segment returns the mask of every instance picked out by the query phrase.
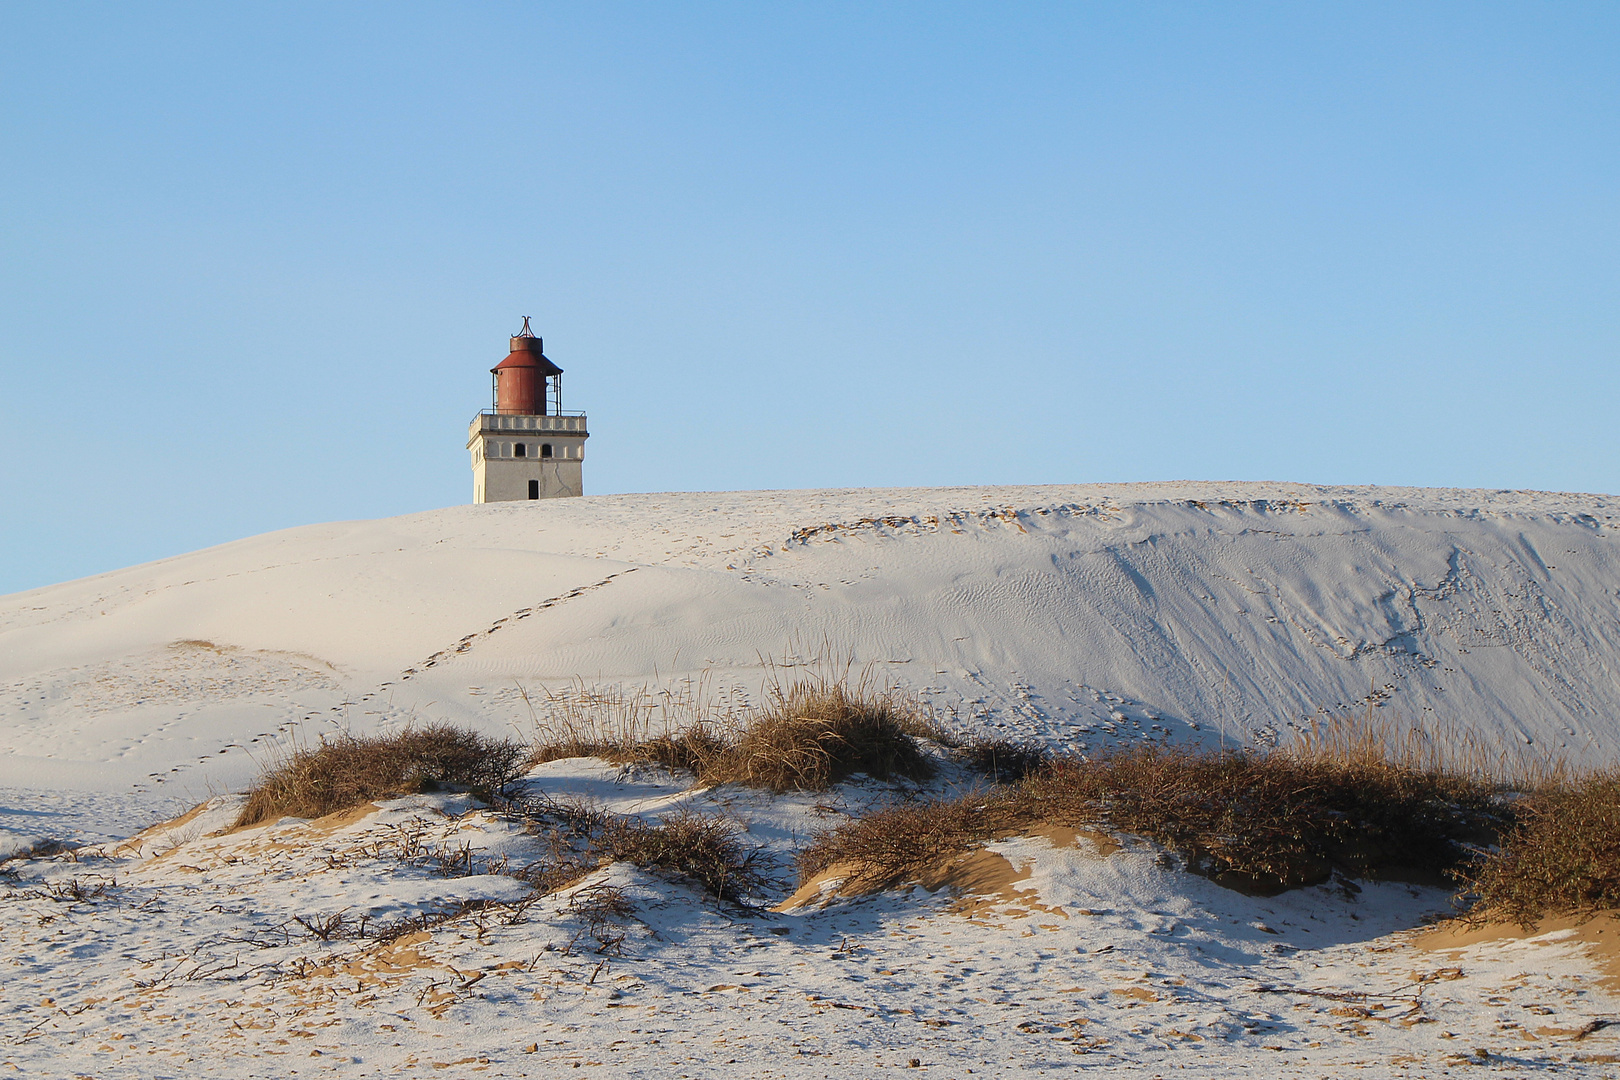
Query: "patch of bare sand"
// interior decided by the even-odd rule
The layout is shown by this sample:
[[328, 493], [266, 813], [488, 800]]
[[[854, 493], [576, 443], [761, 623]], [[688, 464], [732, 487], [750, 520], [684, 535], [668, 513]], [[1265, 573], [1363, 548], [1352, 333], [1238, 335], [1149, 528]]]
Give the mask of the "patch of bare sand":
[[[1016, 869], [1006, 857], [982, 847], [942, 859], [897, 882], [886, 882], [863, 872], [869, 868], [846, 862], [835, 863], [805, 882], [774, 910], [786, 912], [811, 903], [830, 903], [833, 899], [869, 895], [889, 886], [919, 884], [933, 892], [948, 888], [958, 897], [948, 910], [973, 918], [1010, 905], [1016, 918], [1036, 911], [1068, 917], [1062, 909], [1041, 905], [1035, 889], [1018, 889], [1016, 884], [1031, 877], [1031, 867]], [[1116, 839], [1108, 834], [1052, 825], [1041, 825], [1016, 835], [1043, 838], [1059, 849], [1078, 846], [1082, 839], [1089, 841], [1098, 857], [1106, 857], [1122, 848]]]
[[117, 844], [112, 853], [115, 857], [127, 855], [138, 855], [144, 844], [158, 834], [182, 827], [198, 817], [207, 808], [208, 802], [198, 804], [177, 817], [156, 823]]
[[360, 957], [344, 965], [343, 971], [370, 985], [388, 985], [421, 968], [444, 966], [422, 955], [419, 947], [431, 941], [431, 932], [417, 931], [371, 949]]
[[367, 802], [311, 820], [305, 828], [319, 835], [328, 835], [341, 829], [359, 822], [377, 812], [380, 808], [375, 802]]
[[1574, 943], [1582, 945], [1604, 974], [1597, 984], [1610, 991], [1620, 990], [1620, 911], [1610, 910], [1586, 916], [1564, 916], [1544, 918], [1530, 929], [1511, 923], [1494, 922], [1471, 926], [1458, 918], [1411, 936], [1411, 944], [1428, 951], [1445, 952], [1497, 941], [1529, 941], [1543, 945]]
[[[310, 820], [294, 827], [323, 837], [362, 820], [381, 809], [375, 802], [366, 802]], [[250, 830], [275, 828], [284, 819], [263, 821], [242, 825], [236, 825], [218, 835], [231, 835]]]
[[[235, 857], [273, 852], [293, 852], [307, 849], [311, 841], [326, 837], [346, 827], [359, 823], [381, 809], [376, 803], [363, 803], [322, 817], [277, 828], [280, 823], [273, 821], [233, 826], [208, 835], [212, 837], [234, 837], [241, 833], [258, 832], [262, 834], [213, 849], [194, 865], [185, 868], [198, 872], [219, 867]], [[144, 868], [148, 870], [168, 862], [181, 848], [179, 844], [147, 861]], [[203, 807], [197, 807], [174, 822], [152, 827], [156, 829], [176, 827], [193, 817]]]

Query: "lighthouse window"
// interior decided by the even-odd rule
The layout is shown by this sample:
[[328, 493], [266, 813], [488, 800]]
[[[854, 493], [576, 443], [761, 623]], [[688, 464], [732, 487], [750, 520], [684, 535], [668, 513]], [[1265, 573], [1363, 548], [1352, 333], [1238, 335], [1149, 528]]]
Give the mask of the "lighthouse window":
[[525, 443], [518, 443], [514, 444], [514, 457], [526, 457], [527, 447]]
[[543, 443], [540, 447], [540, 457], [545, 458], [550, 458], [553, 456], [552, 445], [548, 443]]

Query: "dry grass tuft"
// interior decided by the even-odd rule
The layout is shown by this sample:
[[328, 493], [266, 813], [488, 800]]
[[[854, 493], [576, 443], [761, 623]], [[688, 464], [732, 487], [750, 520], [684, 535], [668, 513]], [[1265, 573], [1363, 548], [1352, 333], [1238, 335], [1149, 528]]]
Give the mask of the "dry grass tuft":
[[701, 774], [711, 760], [725, 749], [727, 721], [714, 722], [701, 704], [704, 693], [701, 684], [686, 683], [674, 689], [659, 692], [591, 689], [577, 683], [559, 694], [548, 691], [544, 700], [537, 703], [520, 684], [518, 688], [529, 708], [535, 731], [529, 766], [572, 757], [593, 757], [619, 764], [657, 764], [669, 769]]
[[1055, 756], [1050, 750], [1039, 745], [1003, 738], [977, 737], [951, 748], [950, 756], [952, 760], [969, 767], [989, 778], [993, 782], [1009, 782], [1023, 779], [1051, 762]]
[[1431, 730], [1368, 710], [1364, 712], [1317, 716], [1308, 729], [1299, 733], [1283, 752], [1302, 761], [1362, 768], [1394, 767], [1415, 773], [1461, 775], [1511, 790], [1526, 791], [1567, 781], [1575, 773], [1566, 760], [1528, 747], [1494, 745], [1478, 733], [1451, 727]]
[[691, 773], [701, 784], [735, 783], [777, 791], [820, 790], [859, 772], [881, 779], [900, 777], [921, 781], [933, 776], [933, 766], [918, 738], [943, 738], [921, 707], [889, 691], [872, 691], [865, 680], [820, 670], [790, 682], [774, 679], [763, 706], [711, 714], [701, 684], [685, 684], [674, 691], [593, 691], [577, 686], [539, 702], [529, 700], [537, 734], [530, 764], [586, 755], [617, 763], [655, 764]]
[[229, 646], [221, 646], [209, 640], [201, 639], [182, 639], [170, 643], [169, 648], [174, 650], [187, 649], [195, 649], [221, 653], [234, 650]]
[[837, 863], [853, 864], [863, 885], [883, 885], [903, 880], [941, 858], [1039, 824], [1137, 835], [1180, 852], [1194, 869], [1232, 887], [1264, 894], [1327, 880], [1336, 868], [1357, 877], [1395, 872], [1417, 876], [1460, 864], [1468, 853], [1463, 843], [1505, 825], [1505, 811], [1490, 784], [1456, 774], [1419, 771], [1386, 761], [1308, 761], [1287, 753], [1196, 751], [1146, 746], [1110, 751], [1092, 759], [1065, 758], [1051, 762], [1020, 781], [950, 799], [889, 809], [842, 826], [814, 841], [798, 858], [802, 881]]
[[770, 703], [746, 718], [724, 750], [709, 761], [699, 775], [704, 784], [735, 783], [778, 791], [823, 789], [857, 772], [884, 780], [898, 776], [918, 781], [929, 779], [935, 770], [917, 740], [931, 731], [918, 711], [894, 695], [873, 693], [822, 678], [811, 678], [772, 688]]
[[1544, 917], [1566, 915], [1585, 916], [1607, 909], [1620, 908], [1620, 773], [1607, 771], [1543, 785], [1515, 805], [1516, 821], [1498, 850], [1489, 853], [1465, 874], [1466, 887], [1479, 898], [1469, 915], [1473, 921], [1504, 920], [1532, 929]]
[[[53, 858], [65, 855], [73, 856], [73, 861], [78, 861], [76, 856], [71, 855], [80, 846], [74, 843], [54, 838], [47, 838], [0, 856], [0, 866], [12, 861], [25, 862], [31, 860]], [[0, 869], [0, 873], [7, 872]]]
[[236, 824], [241, 827], [287, 816], [314, 818], [380, 798], [398, 797], [441, 784], [463, 787], [488, 800], [521, 775], [528, 749], [515, 741], [491, 739], [475, 732], [446, 725], [437, 725], [373, 737], [341, 736], [327, 740], [317, 747], [299, 750], [264, 774], [250, 790]]

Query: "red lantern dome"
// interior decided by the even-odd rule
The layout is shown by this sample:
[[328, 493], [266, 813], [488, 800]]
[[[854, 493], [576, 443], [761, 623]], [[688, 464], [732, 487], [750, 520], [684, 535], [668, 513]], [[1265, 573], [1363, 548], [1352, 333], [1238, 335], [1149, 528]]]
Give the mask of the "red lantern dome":
[[524, 326], [519, 335], [510, 338], [509, 356], [491, 370], [494, 377], [495, 411], [501, 414], [548, 415], [548, 380], [562, 374], [561, 369], [544, 356], [542, 339], [531, 332], [528, 317], [524, 317]]

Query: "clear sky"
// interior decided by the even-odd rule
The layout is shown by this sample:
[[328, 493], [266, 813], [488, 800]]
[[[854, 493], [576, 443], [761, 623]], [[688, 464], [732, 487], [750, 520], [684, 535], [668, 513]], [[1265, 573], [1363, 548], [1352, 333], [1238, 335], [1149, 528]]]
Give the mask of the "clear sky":
[[589, 411], [588, 492], [1215, 479], [1620, 491], [1620, 288], [1620, 4], [1063, 3], [188, 4], [6, 4], [0, 23], [0, 592], [20, 590], [295, 524], [403, 513], [471, 500], [465, 423], [488, 399], [488, 372], [527, 313], [566, 373], [564, 406]]

